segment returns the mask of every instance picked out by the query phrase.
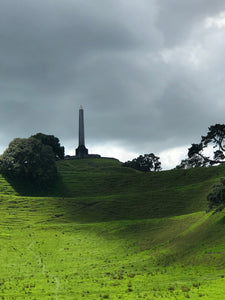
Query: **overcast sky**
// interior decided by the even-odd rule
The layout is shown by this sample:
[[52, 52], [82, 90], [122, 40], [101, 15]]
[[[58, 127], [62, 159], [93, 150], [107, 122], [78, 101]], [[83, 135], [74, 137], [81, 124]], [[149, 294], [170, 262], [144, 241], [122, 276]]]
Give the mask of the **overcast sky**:
[[217, 0], [79, 0], [0, 0], [0, 149], [2, 153], [14, 137], [28, 137], [38, 132], [55, 135], [66, 148], [66, 154], [73, 154], [78, 145], [78, 112], [80, 105], [84, 106], [86, 146], [90, 152], [117, 158], [122, 161], [134, 158], [141, 154], [153, 152], [161, 158], [163, 169], [174, 168], [187, 154], [187, 149], [193, 143], [199, 142], [202, 135], [206, 134], [209, 126], [218, 123], [225, 123], [225, 1]]

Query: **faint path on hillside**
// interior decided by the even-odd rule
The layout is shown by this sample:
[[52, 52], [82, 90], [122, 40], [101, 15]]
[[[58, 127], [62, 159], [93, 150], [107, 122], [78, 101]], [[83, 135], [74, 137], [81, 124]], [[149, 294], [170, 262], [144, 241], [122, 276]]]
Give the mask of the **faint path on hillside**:
[[200, 218], [187, 229], [177, 236], [177, 237], [175, 238], [184, 236], [186, 235], [194, 230], [205, 222], [212, 214], [213, 213], [202, 213], [202, 217], [201, 215]]
[[[35, 257], [38, 262], [38, 263], [41, 267], [42, 271], [42, 274], [47, 273], [46, 269], [46, 265], [44, 263], [42, 258], [36, 253], [32, 249], [33, 246], [36, 240], [34, 235], [32, 232], [32, 237], [33, 237], [31, 242], [30, 243], [27, 247], [28, 251], [30, 251], [34, 257]], [[60, 288], [60, 282], [57, 276], [52, 276], [53, 281], [55, 285], [55, 299], [57, 300], [59, 299], [58, 294], [58, 292]]]

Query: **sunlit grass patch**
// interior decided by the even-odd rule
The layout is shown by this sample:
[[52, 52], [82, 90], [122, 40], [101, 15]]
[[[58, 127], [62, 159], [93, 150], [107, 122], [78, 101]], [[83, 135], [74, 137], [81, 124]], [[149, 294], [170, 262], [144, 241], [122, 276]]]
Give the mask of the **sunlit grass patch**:
[[0, 298], [5, 299], [139, 299], [221, 299], [225, 292], [225, 235], [224, 228], [225, 218], [223, 212], [212, 215], [205, 212], [206, 205], [205, 196], [224, 171], [223, 166], [213, 168], [189, 170], [176, 170], [147, 174], [121, 167], [120, 162], [113, 160], [90, 160], [64, 161], [58, 162], [60, 178], [56, 185], [48, 188], [45, 196], [42, 189], [28, 193], [32, 189], [18, 183], [13, 186], [4, 178], [0, 179]]

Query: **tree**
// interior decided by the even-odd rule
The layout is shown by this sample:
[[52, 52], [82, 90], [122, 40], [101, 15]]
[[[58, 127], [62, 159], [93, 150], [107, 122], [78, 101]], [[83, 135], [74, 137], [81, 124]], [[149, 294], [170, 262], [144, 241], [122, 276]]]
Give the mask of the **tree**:
[[190, 158], [189, 158], [182, 160], [180, 164], [176, 166], [176, 169], [188, 169], [193, 168], [206, 166], [205, 162], [204, 162], [203, 158], [195, 154], [196, 155], [194, 155]]
[[[218, 124], [211, 126], [208, 128], [209, 130], [206, 136], [202, 136], [201, 141], [199, 144], [192, 144], [192, 145], [188, 150], [188, 155], [189, 159], [194, 157], [197, 156], [202, 159], [203, 162], [201, 166], [210, 166], [216, 164], [224, 163], [225, 161], [225, 125], [223, 124]], [[212, 151], [212, 156], [207, 156], [205, 152], [206, 148], [210, 149], [210, 146], [211, 147], [216, 150]]]
[[57, 170], [55, 160], [55, 156], [51, 147], [43, 144], [37, 139], [31, 137], [29, 138], [16, 138], [10, 143], [8, 147], [5, 151], [0, 157], [0, 168], [1, 172], [9, 176], [22, 178], [41, 183], [47, 182], [53, 179], [57, 175]]
[[223, 178], [220, 179], [220, 184], [217, 184], [213, 186], [213, 190], [212, 191], [207, 197], [208, 204], [209, 210], [214, 209], [212, 208], [217, 208], [217, 211], [222, 210], [225, 206], [225, 179]]
[[38, 133], [34, 135], [30, 137], [32, 137], [39, 140], [45, 145], [51, 146], [55, 156], [55, 159], [64, 159], [64, 147], [61, 146], [58, 138], [53, 135], [47, 135], [42, 133]]
[[157, 171], [161, 170], [161, 163], [159, 160], [160, 158], [156, 156], [152, 153], [148, 154], [141, 155], [131, 161], [128, 161], [122, 164], [124, 165], [122, 166], [129, 167], [142, 171], [147, 172], [153, 171]]

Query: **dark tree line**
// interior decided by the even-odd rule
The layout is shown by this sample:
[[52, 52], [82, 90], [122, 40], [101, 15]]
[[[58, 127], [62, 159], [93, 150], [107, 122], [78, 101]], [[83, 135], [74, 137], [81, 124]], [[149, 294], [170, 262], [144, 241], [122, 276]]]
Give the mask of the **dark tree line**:
[[[223, 163], [225, 162], [225, 124], [216, 124], [209, 127], [206, 135], [201, 137], [201, 141], [198, 143], [192, 144], [188, 151], [188, 157], [182, 160], [179, 165], [176, 166], [176, 169], [186, 169], [200, 167], [207, 167]], [[161, 170], [161, 165], [160, 158], [152, 153], [148, 154], [141, 155], [131, 161], [128, 161], [123, 164], [123, 166], [130, 167], [142, 171], [146, 172], [153, 171], [157, 171]], [[208, 150], [211, 149], [211, 151]]]

